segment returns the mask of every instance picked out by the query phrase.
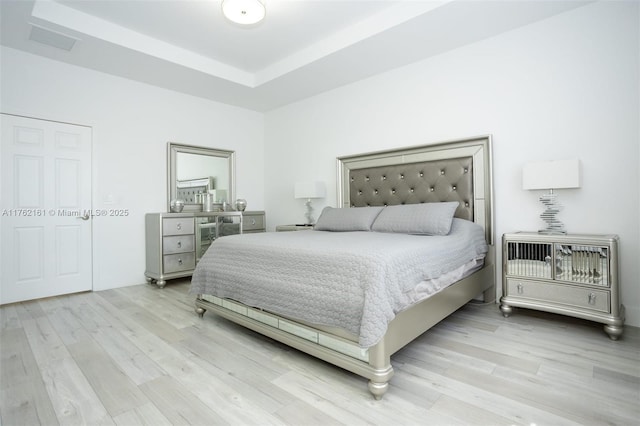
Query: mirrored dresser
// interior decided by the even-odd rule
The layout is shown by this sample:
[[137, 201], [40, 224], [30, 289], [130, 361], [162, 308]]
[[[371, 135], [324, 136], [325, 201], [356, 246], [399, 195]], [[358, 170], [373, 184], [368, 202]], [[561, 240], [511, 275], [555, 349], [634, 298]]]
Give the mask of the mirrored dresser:
[[227, 212], [147, 213], [145, 219], [146, 253], [146, 267], [145, 274], [147, 282], [154, 283], [162, 289], [168, 280], [192, 275], [197, 263], [209, 247], [216, 239], [229, 235], [250, 232], [265, 232], [266, 228], [265, 215], [263, 211]]

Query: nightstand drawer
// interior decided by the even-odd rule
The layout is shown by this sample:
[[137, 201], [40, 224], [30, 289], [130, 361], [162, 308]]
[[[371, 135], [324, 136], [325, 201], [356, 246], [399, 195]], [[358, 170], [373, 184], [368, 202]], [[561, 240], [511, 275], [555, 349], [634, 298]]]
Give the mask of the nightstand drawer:
[[162, 222], [162, 228], [164, 236], [171, 235], [181, 235], [194, 234], [194, 218], [164, 218]]
[[246, 214], [243, 218], [243, 232], [247, 231], [264, 230], [265, 228], [265, 217], [263, 214], [259, 215], [254, 215]]
[[607, 313], [611, 313], [610, 304], [610, 293], [606, 291], [585, 288], [544, 282], [509, 278], [507, 281], [507, 296], [514, 298], [527, 299], [558, 304]]
[[163, 256], [163, 260], [164, 272], [168, 274], [169, 273], [183, 271], [187, 270], [191, 270], [195, 268], [195, 253], [191, 252], [192, 253], [188, 253], [172, 254]]
[[163, 254], [168, 254], [190, 252], [194, 251], [194, 235], [181, 235], [179, 236], [175, 236], [163, 237]]

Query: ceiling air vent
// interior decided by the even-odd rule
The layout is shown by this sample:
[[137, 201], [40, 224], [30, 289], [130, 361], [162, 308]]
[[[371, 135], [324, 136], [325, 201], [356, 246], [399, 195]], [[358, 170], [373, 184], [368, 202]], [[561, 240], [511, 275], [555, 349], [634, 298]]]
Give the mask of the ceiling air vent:
[[72, 37], [61, 33], [32, 24], [32, 26], [29, 38], [31, 40], [54, 47], [68, 51], [71, 51], [78, 39]]

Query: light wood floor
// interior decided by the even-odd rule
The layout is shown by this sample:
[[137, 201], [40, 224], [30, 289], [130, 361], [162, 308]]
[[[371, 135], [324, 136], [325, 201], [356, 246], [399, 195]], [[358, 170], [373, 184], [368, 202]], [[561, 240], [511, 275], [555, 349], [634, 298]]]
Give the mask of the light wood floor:
[[393, 425], [403, 424], [448, 425], [467, 424], [490, 425], [636, 425], [640, 416], [640, 330], [627, 327], [622, 341], [609, 341], [599, 324], [533, 311], [517, 310], [513, 316], [504, 320], [496, 305], [467, 305], [392, 357], [396, 373], [382, 402], [373, 400], [363, 379], [206, 313], [202, 320], [194, 313], [192, 298], [187, 294], [188, 282], [170, 282], [162, 291], [149, 284], [1, 306], [1, 393], [0, 412], [2, 425], [108, 424], [127, 425], [289, 424], [293, 425], [366, 424]]

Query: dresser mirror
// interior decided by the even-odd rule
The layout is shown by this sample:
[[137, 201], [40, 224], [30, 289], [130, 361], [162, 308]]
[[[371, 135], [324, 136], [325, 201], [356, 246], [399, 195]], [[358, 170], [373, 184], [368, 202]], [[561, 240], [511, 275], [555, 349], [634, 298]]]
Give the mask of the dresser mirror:
[[168, 188], [167, 211], [170, 211], [171, 201], [179, 199], [184, 201], [183, 211], [200, 211], [202, 207], [202, 194], [210, 194], [216, 203], [226, 202], [231, 204], [235, 199], [235, 152], [226, 150], [187, 145], [169, 142], [167, 155], [168, 161]]

